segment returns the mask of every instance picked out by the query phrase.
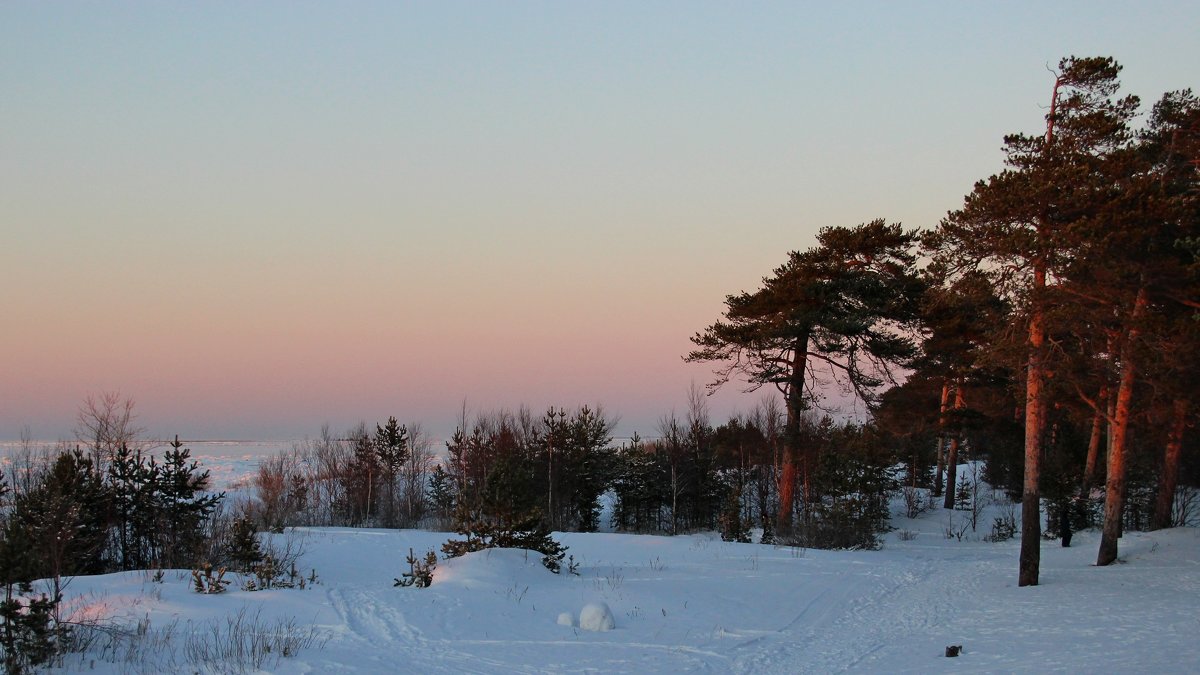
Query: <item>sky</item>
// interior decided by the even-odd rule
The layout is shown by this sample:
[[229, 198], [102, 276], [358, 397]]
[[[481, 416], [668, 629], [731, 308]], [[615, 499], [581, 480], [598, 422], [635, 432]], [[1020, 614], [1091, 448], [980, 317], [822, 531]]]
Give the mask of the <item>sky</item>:
[[[1040, 130], [1052, 82], [1051, 67], [1066, 55], [1113, 55], [1123, 66], [1124, 91], [1152, 102], [1165, 91], [1200, 86], [1200, 4], [1187, 2], [938, 2], [754, 3], [668, 2], [204, 2], [6, 2], [0, 10], [0, 437], [70, 438], [79, 404], [89, 394], [114, 390], [133, 400], [148, 434], [199, 439], [288, 439], [395, 416], [446, 436], [462, 410], [602, 404], [624, 434], [652, 435], [662, 414], [685, 409], [688, 389], [711, 380], [711, 366], [683, 363], [692, 336], [720, 317], [725, 295], [752, 290], [792, 251], [810, 248], [820, 227], [853, 225], [878, 218], [926, 229], [959, 204], [974, 182], [1001, 169], [1004, 133]], [[753, 408], [759, 397], [731, 384], [709, 400], [714, 419]]]

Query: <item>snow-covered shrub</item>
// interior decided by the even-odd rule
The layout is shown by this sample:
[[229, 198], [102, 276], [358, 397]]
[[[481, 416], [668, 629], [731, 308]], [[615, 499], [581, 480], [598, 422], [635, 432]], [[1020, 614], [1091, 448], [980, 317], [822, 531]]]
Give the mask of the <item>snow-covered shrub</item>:
[[1011, 539], [1015, 536], [1017, 527], [1014, 510], [1010, 507], [1008, 511], [1003, 515], [994, 518], [994, 520], [991, 533], [985, 537], [985, 540], [991, 542], [999, 542]]
[[200, 567], [192, 570], [193, 586], [195, 592], [203, 594], [218, 594], [224, 592], [230, 581], [224, 579], [226, 568], [221, 568], [214, 574], [212, 564], [206, 563]]
[[[294, 562], [289, 566], [285, 567], [270, 554], [266, 554], [261, 561], [252, 566], [250, 573], [243, 586], [243, 590], [252, 591], [272, 589], [294, 588], [298, 587], [302, 590], [306, 588], [309, 582], [296, 566]], [[310, 578], [315, 583], [316, 573], [314, 568]]]
[[900, 489], [904, 500], [906, 517], [910, 518], [914, 518], [930, 509], [930, 500], [928, 496], [928, 490], [909, 485], [905, 485]]
[[315, 626], [302, 626], [293, 618], [262, 619], [261, 609], [251, 613], [244, 607], [236, 613], [225, 617], [224, 621], [214, 620], [205, 627], [185, 633], [184, 656], [189, 668], [207, 672], [242, 672], [274, 669], [282, 658], [295, 656], [299, 650], [314, 647], [320, 648], [328, 638]]
[[590, 603], [584, 606], [580, 613], [579, 623], [579, 627], [585, 630], [594, 631], [608, 631], [615, 628], [615, 619], [610, 609], [606, 603], [600, 602], [595, 603]]

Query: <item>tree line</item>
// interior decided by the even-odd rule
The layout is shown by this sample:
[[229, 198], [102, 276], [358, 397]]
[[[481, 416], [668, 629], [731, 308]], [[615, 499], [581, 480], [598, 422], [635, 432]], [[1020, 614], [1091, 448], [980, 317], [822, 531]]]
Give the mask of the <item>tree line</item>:
[[[976, 183], [962, 205], [925, 233], [879, 222], [821, 230], [816, 248], [794, 253], [756, 292], [728, 296], [724, 318], [696, 335], [688, 360], [719, 363], [715, 387], [738, 375], [754, 386], [776, 386], [786, 402], [784, 488], [801, 490], [803, 503], [820, 498], [820, 453], [799, 434], [798, 419], [819, 405], [823, 386], [835, 382], [868, 404], [874, 425], [917, 465], [923, 448], [936, 447], [934, 487], [951, 502], [960, 447], [988, 459], [990, 474], [1022, 499], [1019, 585], [1038, 583], [1044, 491], [1058, 512], [1083, 514], [1057, 520], [1055, 531], [1087, 516], [1089, 499], [1102, 499], [1098, 566], [1114, 562], [1122, 527], [1169, 527], [1195, 402], [1190, 384], [1197, 362], [1197, 244], [1200, 219], [1200, 106], [1191, 90], [1167, 92], [1142, 119], [1138, 97], [1119, 95], [1119, 66], [1111, 57], [1062, 59], [1055, 74], [1044, 135], [1012, 134], [1004, 138], [1005, 171]], [[792, 526], [786, 509], [777, 521], [781, 530]]]

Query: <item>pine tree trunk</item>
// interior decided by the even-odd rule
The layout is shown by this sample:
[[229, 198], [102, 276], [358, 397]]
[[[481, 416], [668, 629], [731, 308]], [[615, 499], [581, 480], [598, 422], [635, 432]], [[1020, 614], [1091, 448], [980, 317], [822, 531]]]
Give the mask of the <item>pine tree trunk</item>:
[[[948, 456], [946, 462], [946, 488], [943, 504], [943, 509], [953, 509], [956, 494], [957, 474], [957, 465], [960, 440], [958, 433], [954, 433], [950, 439]], [[964, 407], [964, 402], [961, 384], [956, 384], [955, 389], [954, 409], [959, 410]]]
[[785, 444], [783, 469], [781, 477], [779, 515], [777, 521], [777, 532], [781, 535], [790, 535], [792, 530], [792, 514], [795, 494], [796, 474], [795, 462], [799, 451], [800, 428], [801, 416], [805, 408], [803, 399], [804, 393], [804, 383], [808, 349], [809, 335], [805, 334], [797, 338], [793, 346], [793, 355], [786, 394]]
[[779, 492], [780, 496], [779, 512], [777, 520], [776, 531], [782, 535], [790, 535], [792, 526], [792, 513], [794, 501], [794, 492], [796, 481], [796, 468], [790, 450], [785, 448], [782, 470], [780, 476]]
[[1115, 413], [1112, 426], [1113, 430], [1107, 464], [1106, 495], [1101, 539], [1096, 566], [1104, 566], [1113, 563], [1117, 558], [1126, 487], [1125, 452], [1136, 369], [1133, 355], [1135, 343], [1139, 333], [1137, 323], [1144, 313], [1148, 302], [1144, 286], [1138, 292], [1131, 318], [1131, 324], [1121, 358], [1122, 369], [1115, 401]]
[[[1094, 414], [1081, 488], [1081, 494], [1085, 498], [1096, 482], [1097, 467], [1099, 456], [1099, 450], [1105, 427], [1105, 416], [1099, 410]], [[1108, 393], [1108, 385], [1102, 385], [1097, 400], [1097, 406], [1103, 407], [1107, 405]]]
[[939, 414], [939, 431], [937, 439], [935, 480], [933, 495], [942, 494], [943, 487], [944, 456], [946, 416], [948, 407], [950, 387], [949, 378], [943, 381], [940, 403]]
[[[1043, 358], [1043, 350], [1045, 338], [1043, 309], [1035, 303], [1031, 314], [1028, 339], [1030, 350], [1027, 377], [1025, 426], [1025, 453], [1022, 507], [1022, 531], [1019, 564], [1019, 587], [1037, 585], [1039, 579], [1041, 530], [1039, 481], [1043, 431], [1045, 423], [1045, 404], [1042, 390], [1045, 378]], [[1038, 303], [1046, 284], [1045, 261], [1038, 260], [1035, 264], [1033, 289], [1034, 302]]]
[[1174, 400], [1172, 408], [1172, 423], [1167, 440], [1155, 509], [1150, 529], [1164, 529], [1172, 526], [1172, 509], [1177, 483], [1182, 444], [1187, 421], [1188, 403], [1184, 398]]

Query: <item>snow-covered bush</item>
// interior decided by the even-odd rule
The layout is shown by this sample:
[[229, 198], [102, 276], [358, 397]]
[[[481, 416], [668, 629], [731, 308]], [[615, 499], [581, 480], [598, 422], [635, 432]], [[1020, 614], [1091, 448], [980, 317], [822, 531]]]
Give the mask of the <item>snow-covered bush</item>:
[[215, 573], [212, 564], [205, 563], [199, 567], [192, 570], [193, 588], [195, 592], [203, 594], [215, 594], [224, 593], [230, 581], [224, 579], [226, 568], [219, 568]]
[[905, 506], [905, 516], [911, 519], [929, 510], [930, 506], [930, 501], [927, 490], [910, 485], [906, 485], [901, 488], [901, 493], [903, 497]]

